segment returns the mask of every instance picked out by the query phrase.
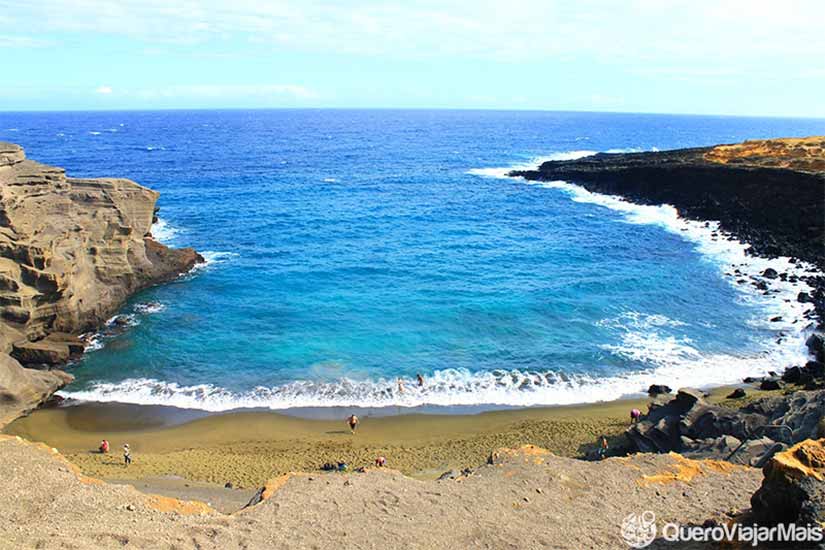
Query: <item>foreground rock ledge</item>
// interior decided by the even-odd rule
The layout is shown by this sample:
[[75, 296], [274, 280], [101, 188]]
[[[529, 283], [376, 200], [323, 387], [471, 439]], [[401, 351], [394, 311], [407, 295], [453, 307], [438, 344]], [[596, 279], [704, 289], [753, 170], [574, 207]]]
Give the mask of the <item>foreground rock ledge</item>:
[[628, 514], [654, 509], [660, 521], [700, 524], [710, 520], [720, 522], [747, 506], [750, 495], [759, 485], [761, 474], [757, 469], [710, 461], [690, 461], [674, 455], [638, 455], [623, 459], [613, 458], [593, 463], [559, 457], [535, 446], [496, 451], [494, 463], [477, 467], [471, 475], [448, 481], [419, 481], [388, 469], [370, 469], [365, 473], [284, 475], [266, 484], [259, 503], [232, 515], [223, 515], [195, 502], [182, 502], [141, 494], [130, 486], [111, 485], [79, 475], [56, 451], [18, 438], [0, 436], [0, 467], [4, 473], [0, 495], [0, 547], [23, 548], [197, 548], [201, 549], [408, 548], [424, 549], [505, 548], [628, 548], [621, 536], [621, 523]]
[[[203, 259], [192, 249], [171, 250], [152, 239], [151, 230], [158, 193], [123, 178], [79, 179], [66, 177], [65, 170], [26, 159], [23, 149], [15, 144], [0, 142], [0, 426], [37, 405], [73, 378], [69, 374], [49, 368], [83, 352], [83, 344], [75, 335], [97, 328], [115, 312], [131, 294], [146, 287], [170, 280], [189, 270]], [[38, 371], [23, 366], [38, 366]]]

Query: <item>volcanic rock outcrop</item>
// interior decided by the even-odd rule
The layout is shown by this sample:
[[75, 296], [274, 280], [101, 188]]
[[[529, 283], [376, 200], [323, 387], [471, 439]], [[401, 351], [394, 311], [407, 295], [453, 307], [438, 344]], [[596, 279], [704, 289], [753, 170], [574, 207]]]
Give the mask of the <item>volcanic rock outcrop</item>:
[[785, 451], [774, 456], [764, 469], [764, 479], [761, 487], [751, 498], [754, 517], [761, 525], [775, 525], [780, 523], [802, 525], [825, 525], [825, 439], [804, 441]]
[[[158, 193], [125, 179], [78, 179], [66, 177], [64, 169], [45, 165], [26, 159], [23, 149], [14, 144], [0, 142], [0, 426], [18, 414], [34, 406], [71, 380], [71, 375], [50, 369], [83, 352], [83, 343], [77, 335], [101, 325], [133, 293], [148, 286], [173, 279], [203, 260], [193, 249], [172, 250], [153, 240], [151, 233]], [[38, 366], [37, 372], [24, 366]]]
[[685, 218], [701, 220], [718, 220], [722, 229], [749, 243], [755, 253], [768, 257], [782, 255], [799, 258], [825, 269], [825, 136], [748, 141], [738, 144], [657, 152], [611, 154], [601, 153], [580, 159], [544, 162], [537, 170], [515, 171], [511, 175], [542, 181], [564, 180], [580, 185], [593, 192], [622, 196], [638, 204], [672, 204]]
[[825, 390], [811, 391], [798, 391], [791, 394], [764, 398], [738, 409], [708, 404], [699, 390], [681, 388], [674, 399], [651, 403], [649, 413], [625, 432], [637, 452], [678, 452], [690, 458], [713, 458], [752, 466], [761, 467], [777, 453], [798, 442], [819, 437], [825, 404]]
[[[671, 204], [682, 217], [693, 220], [716, 220], [723, 231], [750, 245], [752, 253], [765, 257], [787, 256], [811, 263], [821, 271], [825, 270], [825, 136], [747, 141], [737, 144], [656, 152], [611, 154], [603, 153], [574, 160], [544, 162], [537, 170], [515, 171], [509, 174], [539, 181], [565, 181], [579, 185], [592, 192], [621, 196], [637, 204]], [[808, 283], [815, 288], [813, 294], [801, 293], [798, 301], [814, 303], [821, 329], [825, 329], [825, 282], [822, 277], [811, 277]]]

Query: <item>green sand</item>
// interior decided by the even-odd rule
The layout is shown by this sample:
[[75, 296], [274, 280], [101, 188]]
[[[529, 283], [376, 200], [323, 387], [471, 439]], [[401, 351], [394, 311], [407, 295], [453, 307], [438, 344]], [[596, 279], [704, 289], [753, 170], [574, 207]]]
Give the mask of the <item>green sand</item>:
[[[355, 435], [350, 433], [343, 418], [339, 421], [303, 419], [270, 412], [234, 412], [210, 415], [167, 408], [112, 404], [92, 404], [40, 410], [9, 425], [4, 432], [52, 445], [89, 475], [108, 479], [153, 477], [175, 475], [188, 479], [222, 484], [230, 482], [236, 487], [256, 487], [273, 476], [292, 471], [317, 471], [323, 463], [345, 461], [353, 468], [372, 464], [377, 456], [386, 456], [387, 466], [417, 477], [432, 478], [447, 470], [478, 466], [495, 448], [534, 444], [563, 456], [582, 457], [593, 451], [600, 435], [607, 435], [613, 448], [622, 446], [631, 408], [647, 409], [648, 398], [582, 405], [498, 411], [469, 415], [411, 415], [364, 417]], [[129, 442], [134, 462], [127, 468], [122, 464], [121, 446]], [[110, 441], [112, 453], [105, 456], [94, 452], [102, 438]], [[730, 388], [714, 390], [712, 400], [719, 402]]]

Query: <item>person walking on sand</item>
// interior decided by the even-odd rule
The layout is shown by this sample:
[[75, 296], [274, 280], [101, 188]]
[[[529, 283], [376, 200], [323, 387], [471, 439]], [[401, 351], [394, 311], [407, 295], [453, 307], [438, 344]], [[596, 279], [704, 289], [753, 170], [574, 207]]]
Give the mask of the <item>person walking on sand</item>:
[[132, 461], [130, 449], [128, 442], [123, 447], [124, 465], [127, 466], [131, 464]]
[[354, 414], [353, 414], [348, 417], [347, 422], [350, 429], [352, 434], [354, 434], [358, 425], [359, 421], [358, 417]]
[[598, 451], [599, 459], [602, 460], [606, 458], [608, 449], [608, 440], [604, 435], [600, 437], [600, 442]]

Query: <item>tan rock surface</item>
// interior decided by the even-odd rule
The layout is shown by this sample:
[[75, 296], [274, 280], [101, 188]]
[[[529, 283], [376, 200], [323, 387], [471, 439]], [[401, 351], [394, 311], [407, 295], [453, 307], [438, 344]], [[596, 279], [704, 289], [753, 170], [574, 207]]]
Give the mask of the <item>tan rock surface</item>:
[[[129, 295], [144, 287], [173, 278], [191, 268], [200, 258], [192, 249], [171, 250], [153, 240], [150, 233], [158, 193], [125, 179], [76, 179], [66, 177], [65, 170], [26, 159], [21, 147], [0, 141], [0, 354], [11, 354], [15, 359], [3, 356], [0, 370], [0, 420], [24, 411], [70, 380], [64, 373], [21, 371], [19, 362], [58, 364], [78, 352], [79, 343], [70, 336], [97, 327], [120, 306]], [[44, 339], [55, 332], [67, 334]]]
[[781, 138], [762, 140], [750, 140], [740, 143], [713, 147], [703, 156], [706, 160], [719, 163], [778, 168], [786, 168], [804, 172], [820, 173], [825, 171], [825, 136], [812, 136], [801, 138]]
[[492, 548], [533, 549], [628, 548], [620, 537], [621, 522], [628, 514], [654, 510], [660, 525], [666, 521], [701, 523], [709, 519], [724, 521], [730, 513], [747, 507], [749, 496], [759, 484], [761, 471], [744, 466], [721, 470], [697, 461], [690, 479], [669, 479], [661, 484], [642, 481], [685, 468], [685, 463], [670, 455], [642, 455], [593, 463], [559, 457], [533, 447], [495, 452], [495, 463], [477, 468], [471, 476], [445, 481], [418, 481], [386, 469], [344, 474], [307, 474], [279, 476], [267, 484], [267, 500], [229, 516], [202, 505], [142, 494], [130, 486], [114, 486], [83, 477], [54, 450], [10, 436], [0, 437], [0, 464], [5, 478], [0, 487], [0, 548], [198, 548], [205, 549], [402, 548], [421, 549]]

